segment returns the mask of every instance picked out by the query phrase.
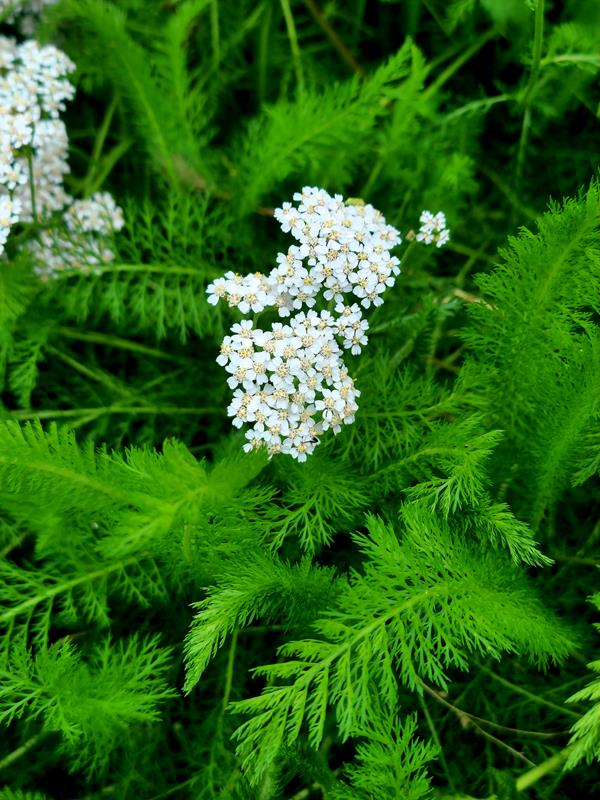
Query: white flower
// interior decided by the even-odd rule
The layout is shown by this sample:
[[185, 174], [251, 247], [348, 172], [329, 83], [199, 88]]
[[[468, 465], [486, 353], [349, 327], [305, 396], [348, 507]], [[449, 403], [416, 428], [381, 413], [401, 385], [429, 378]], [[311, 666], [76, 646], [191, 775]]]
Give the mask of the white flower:
[[415, 239], [427, 245], [435, 243], [438, 248], [441, 247], [449, 241], [450, 233], [446, 226], [446, 219], [443, 212], [439, 212], [435, 215], [430, 212], [425, 210], [420, 214], [420, 221], [421, 225]]

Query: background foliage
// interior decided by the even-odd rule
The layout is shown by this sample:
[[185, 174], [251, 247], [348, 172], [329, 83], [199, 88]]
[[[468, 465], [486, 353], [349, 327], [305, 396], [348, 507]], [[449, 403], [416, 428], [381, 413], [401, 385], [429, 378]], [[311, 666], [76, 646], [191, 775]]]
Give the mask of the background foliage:
[[[600, 525], [597, 521], [600, 393], [598, 185], [600, 20], [595, 0], [336, 1], [246, 0], [62, 0], [45, 15], [40, 32], [76, 61], [78, 94], [66, 113], [72, 144], [69, 190], [80, 197], [108, 188], [126, 211], [114, 265], [41, 283], [17, 253], [0, 263], [0, 357], [3, 388], [0, 427], [1, 654], [0, 659], [0, 799], [14, 800], [117, 798], [259, 800], [475, 798], [593, 798], [599, 792], [600, 706], [597, 618]], [[270, 210], [307, 183], [368, 200], [404, 233], [416, 226], [421, 208], [446, 211], [453, 237], [446, 251], [409, 247], [399, 281], [370, 319], [370, 344], [352, 366], [362, 396], [356, 424], [324, 442], [305, 464], [245, 454], [226, 417], [227, 385], [214, 356], [233, 315], [207, 305], [203, 286], [225, 270], [261, 271], [284, 245]]]

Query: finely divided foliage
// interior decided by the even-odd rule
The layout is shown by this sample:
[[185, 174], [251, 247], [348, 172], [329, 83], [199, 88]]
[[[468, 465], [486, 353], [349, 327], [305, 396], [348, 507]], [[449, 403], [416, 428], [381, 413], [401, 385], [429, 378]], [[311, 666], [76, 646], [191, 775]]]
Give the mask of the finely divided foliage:
[[0, 767], [0, 800], [166, 800], [459, 800], [514, 800], [531, 787], [539, 800], [598, 797], [600, 746], [597, 616], [598, 525], [590, 505], [600, 497], [600, 250], [597, 121], [600, 36], [594, 0], [552, 5], [540, 0], [423, 2], [251, 0], [0, 0]]

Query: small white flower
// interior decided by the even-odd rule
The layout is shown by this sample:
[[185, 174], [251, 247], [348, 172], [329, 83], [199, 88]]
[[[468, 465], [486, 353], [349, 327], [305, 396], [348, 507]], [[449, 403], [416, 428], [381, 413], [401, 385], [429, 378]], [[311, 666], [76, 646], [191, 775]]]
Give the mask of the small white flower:
[[443, 212], [439, 212], [435, 215], [428, 211], [423, 211], [420, 216], [420, 221], [421, 225], [415, 239], [427, 245], [435, 243], [438, 248], [441, 247], [449, 241], [450, 233], [446, 226], [446, 219]]

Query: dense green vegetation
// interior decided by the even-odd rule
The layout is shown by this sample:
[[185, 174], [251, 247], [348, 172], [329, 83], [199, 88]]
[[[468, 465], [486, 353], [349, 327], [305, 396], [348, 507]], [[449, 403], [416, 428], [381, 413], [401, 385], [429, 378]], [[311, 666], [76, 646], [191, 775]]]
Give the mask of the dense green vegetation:
[[[61, 0], [45, 10], [34, 35], [61, 48], [74, 61], [77, 92], [63, 115], [71, 141], [66, 190], [79, 199], [108, 190], [124, 211], [124, 226], [113, 236], [114, 260], [38, 278], [27, 243], [63, 223], [54, 215], [16, 227], [0, 260], [0, 573], [0, 800], [209, 800], [469, 800], [597, 798], [600, 788], [600, 679], [599, 592], [600, 346], [599, 128], [600, 12], [596, 0], [330, 0]], [[369, 345], [346, 361], [361, 393], [355, 423], [328, 433], [307, 461], [243, 451], [244, 433], [230, 425], [228, 377], [215, 362], [222, 338], [241, 313], [207, 301], [205, 287], [226, 272], [268, 272], [291, 242], [271, 213], [307, 184], [372, 203], [402, 235], [401, 273], [380, 307], [368, 309]], [[412, 242], [422, 209], [444, 210], [452, 236], [444, 250]], [[23, 36], [4, 15], [3, 35]]]

